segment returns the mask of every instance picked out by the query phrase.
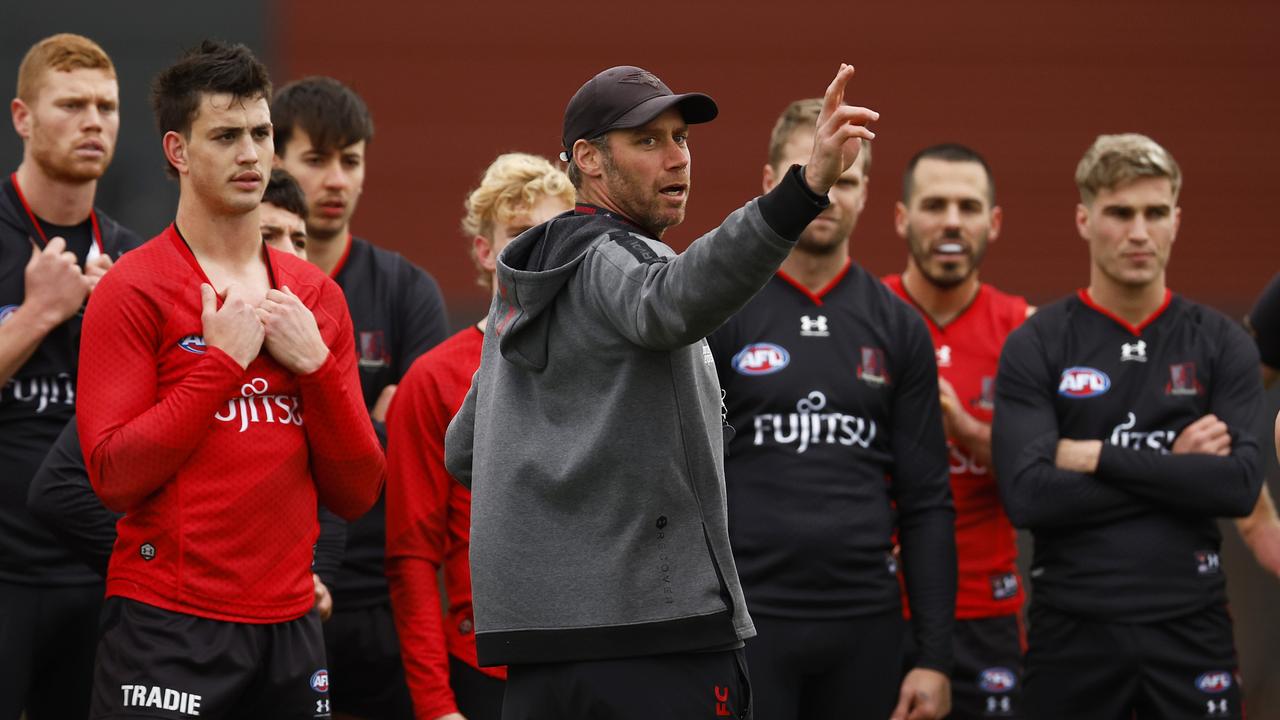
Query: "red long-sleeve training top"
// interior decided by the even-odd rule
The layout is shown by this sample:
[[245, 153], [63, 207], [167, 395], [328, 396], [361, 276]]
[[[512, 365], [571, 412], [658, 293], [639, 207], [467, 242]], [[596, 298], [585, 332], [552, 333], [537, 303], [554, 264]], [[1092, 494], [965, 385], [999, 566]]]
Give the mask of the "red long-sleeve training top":
[[[426, 353], [413, 364], [400, 383], [388, 413], [387, 548], [386, 565], [404, 664], [417, 718], [429, 720], [458, 710], [449, 683], [449, 654], [492, 677], [506, 679], [505, 667], [479, 667], [476, 654], [469, 565], [470, 492], [450, 476], [443, 463], [444, 435], [449, 423], [460, 407], [480, 363], [483, 333], [469, 326]], [[448, 601], [447, 622], [441, 610], [437, 574], [442, 567]]]
[[265, 350], [244, 370], [222, 350], [206, 346], [202, 337], [200, 285], [209, 281], [174, 225], [122, 259], [98, 285], [84, 317], [77, 421], [92, 486], [109, 508], [124, 512], [108, 571], [107, 595], [126, 597], [169, 610], [225, 621], [268, 623], [295, 619], [311, 609], [314, 593], [310, 570], [317, 531], [316, 497], [337, 514], [351, 520], [368, 510], [379, 495], [386, 464], [361, 398], [351, 321], [340, 288], [307, 262], [270, 250], [266, 255], [273, 288], [288, 286], [313, 313], [330, 355], [320, 370], [296, 377]]

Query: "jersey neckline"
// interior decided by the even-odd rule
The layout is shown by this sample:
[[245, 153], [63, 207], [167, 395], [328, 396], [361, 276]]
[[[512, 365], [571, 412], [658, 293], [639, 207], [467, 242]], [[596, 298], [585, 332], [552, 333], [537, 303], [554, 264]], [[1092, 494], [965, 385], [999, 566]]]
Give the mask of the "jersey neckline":
[[1140, 337], [1143, 331], [1158, 319], [1170, 305], [1173, 295], [1172, 291], [1166, 287], [1164, 298], [1161, 304], [1153, 313], [1136, 325], [1130, 323], [1116, 314], [1095, 302], [1089, 294], [1086, 288], [1080, 288], [1077, 292], [1078, 297], [1084, 305], [1116, 323], [1128, 332], [1136, 337]]
[[843, 267], [832, 280], [815, 293], [784, 271], [778, 269], [776, 276], [792, 286], [811, 301], [816, 306], [824, 305], [824, 297], [832, 291], [848, 274], [853, 266], [851, 258], [846, 260]]

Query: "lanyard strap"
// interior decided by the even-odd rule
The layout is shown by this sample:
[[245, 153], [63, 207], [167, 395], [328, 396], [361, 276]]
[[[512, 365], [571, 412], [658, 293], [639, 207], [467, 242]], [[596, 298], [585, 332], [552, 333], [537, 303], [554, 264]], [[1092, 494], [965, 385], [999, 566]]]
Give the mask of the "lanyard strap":
[[[39, 239], [39, 247], [43, 250], [48, 243], [48, 239], [37, 217], [34, 213], [21, 190], [17, 175], [14, 171], [10, 176], [11, 185], [19, 204], [25, 212], [31, 229]], [[102, 240], [102, 234], [95, 210], [91, 209], [90, 217], [94, 242], [87, 254], [86, 261], [91, 260], [95, 257], [105, 252]]]

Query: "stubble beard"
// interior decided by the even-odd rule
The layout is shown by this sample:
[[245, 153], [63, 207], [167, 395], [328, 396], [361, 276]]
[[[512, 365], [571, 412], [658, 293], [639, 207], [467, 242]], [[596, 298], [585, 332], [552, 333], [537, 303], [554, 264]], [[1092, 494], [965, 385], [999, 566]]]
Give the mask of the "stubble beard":
[[979, 238], [974, 251], [968, 257], [967, 265], [961, 271], [935, 271], [931, 269], [934, 258], [927, 244], [920, 239], [913, 228], [908, 227], [907, 235], [909, 250], [917, 267], [926, 280], [937, 287], [945, 290], [959, 286], [971, 277], [978, 269], [985, 255], [988, 242], [986, 234]]
[[684, 220], [685, 208], [681, 207], [677, 216], [673, 218], [662, 213], [658, 206], [660, 199], [651, 195], [632, 177], [619, 171], [608, 152], [603, 154], [604, 175], [607, 190], [614, 201], [626, 215], [628, 219], [653, 233], [659, 240], [667, 228], [680, 224]]

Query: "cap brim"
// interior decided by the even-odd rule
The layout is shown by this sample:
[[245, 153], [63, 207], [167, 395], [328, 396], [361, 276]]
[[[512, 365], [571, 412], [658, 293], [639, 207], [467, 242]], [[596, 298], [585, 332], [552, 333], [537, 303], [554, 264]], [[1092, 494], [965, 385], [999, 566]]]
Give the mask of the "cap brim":
[[673, 106], [677, 106], [686, 123], [695, 124], [709, 122], [718, 116], [718, 108], [715, 102], [707, 95], [700, 93], [686, 93], [682, 94], [658, 96], [642, 102], [621, 116], [601, 132], [606, 132], [610, 130], [639, 127], [649, 122]]

